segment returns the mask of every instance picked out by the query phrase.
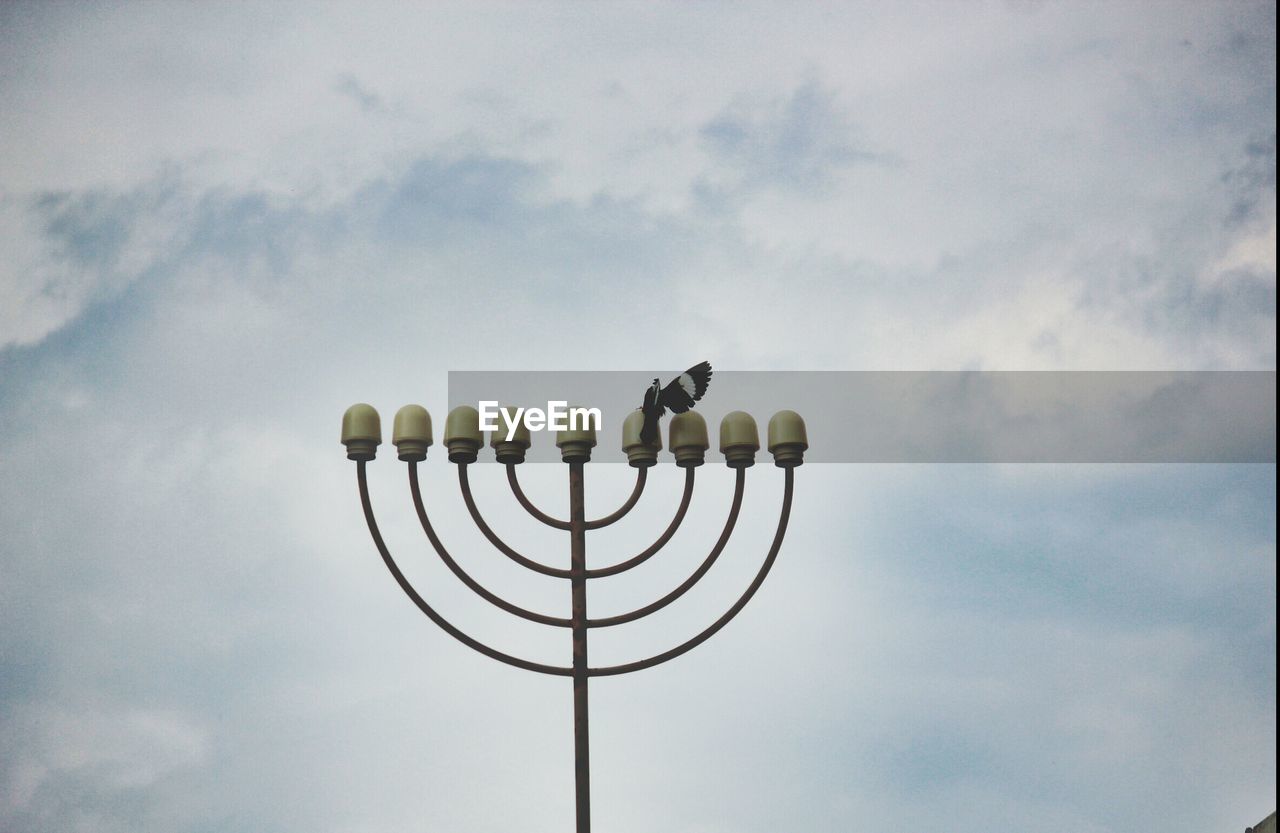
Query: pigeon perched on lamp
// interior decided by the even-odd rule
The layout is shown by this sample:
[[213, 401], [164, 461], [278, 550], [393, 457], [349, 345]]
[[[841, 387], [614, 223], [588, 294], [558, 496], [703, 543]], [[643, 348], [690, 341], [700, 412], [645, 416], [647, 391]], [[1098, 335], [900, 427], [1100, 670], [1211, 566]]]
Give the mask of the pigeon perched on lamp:
[[659, 378], [655, 378], [645, 394], [641, 410], [644, 418], [640, 434], [641, 442], [651, 446], [658, 442], [658, 420], [669, 410], [678, 414], [689, 410], [705, 395], [712, 373], [710, 362], [703, 361], [673, 379], [663, 388]]

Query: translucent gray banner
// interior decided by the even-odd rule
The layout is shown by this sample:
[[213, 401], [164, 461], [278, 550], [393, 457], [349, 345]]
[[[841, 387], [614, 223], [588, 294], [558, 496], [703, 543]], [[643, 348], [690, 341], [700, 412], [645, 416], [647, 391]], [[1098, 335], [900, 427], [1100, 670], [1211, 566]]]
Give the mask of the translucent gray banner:
[[[719, 421], [729, 411], [742, 410], [754, 415], [761, 431], [761, 462], [768, 461], [765, 433], [770, 416], [782, 408], [800, 412], [807, 424], [810, 445], [806, 463], [1274, 463], [1276, 458], [1276, 371], [1116, 372], [1079, 371], [943, 372], [858, 371], [715, 371], [707, 394], [695, 409], [707, 419], [712, 446], [708, 462], [722, 459], [716, 450]], [[554, 401], [599, 408], [603, 420], [593, 461], [626, 462], [620, 449], [621, 421], [641, 404], [645, 389], [656, 375], [665, 384], [680, 371], [450, 371], [448, 378], [449, 407], [486, 401], [545, 409]], [[534, 432], [529, 462], [559, 462], [554, 432]], [[481, 461], [493, 461], [492, 452], [481, 455]]]

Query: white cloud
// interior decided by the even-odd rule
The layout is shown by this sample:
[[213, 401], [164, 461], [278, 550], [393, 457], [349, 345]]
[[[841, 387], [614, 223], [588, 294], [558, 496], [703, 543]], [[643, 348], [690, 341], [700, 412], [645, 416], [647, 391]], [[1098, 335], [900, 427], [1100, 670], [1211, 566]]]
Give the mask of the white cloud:
[[32, 811], [41, 799], [40, 791], [46, 784], [64, 776], [90, 772], [110, 790], [134, 790], [150, 787], [174, 770], [198, 766], [205, 759], [208, 734], [180, 712], [134, 708], [118, 711], [104, 711], [93, 706], [72, 708], [42, 704], [21, 709], [16, 723], [32, 733], [29, 737], [12, 738], [8, 763], [7, 814]]

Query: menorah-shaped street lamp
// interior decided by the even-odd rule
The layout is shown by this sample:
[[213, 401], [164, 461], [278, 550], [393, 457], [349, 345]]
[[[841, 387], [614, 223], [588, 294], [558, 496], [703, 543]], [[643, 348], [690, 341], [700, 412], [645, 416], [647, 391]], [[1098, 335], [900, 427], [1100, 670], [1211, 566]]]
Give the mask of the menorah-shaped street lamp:
[[735, 493], [723, 531], [707, 557], [688, 579], [660, 599], [630, 612], [602, 618], [587, 618], [587, 580], [620, 574], [650, 559], [673, 537], [686, 514], [693, 493], [695, 469], [702, 464], [709, 445], [706, 422], [693, 410], [672, 418], [668, 439], [677, 465], [687, 470], [681, 502], [668, 527], [649, 547], [632, 557], [607, 567], [586, 567], [586, 532], [608, 526], [623, 518], [636, 505], [645, 487], [647, 470], [657, 462], [662, 440], [651, 446], [640, 442], [642, 415], [638, 410], [624, 420], [622, 447], [638, 475], [631, 495], [613, 514], [587, 521], [584, 508], [584, 467], [596, 442], [595, 431], [585, 427], [559, 432], [556, 441], [569, 472], [569, 519], [564, 521], [540, 511], [521, 490], [516, 471], [532, 441], [525, 425], [517, 424], [509, 442], [506, 408], [491, 442], [497, 461], [506, 465], [508, 481], [517, 501], [542, 524], [570, 533], [569, 569], [548, 566], [526, 557], [502, 541], [482, 518], [469, 486], [468, 465], [475, 462], [484, 443], [477, 410], [468, 406], [457, 407], [447, 416], [444, 439], [450, 462], [456, 463], [462, 496], [476, 526], [495, 548], [522, 566], [539, 573], [571, 581], [571, 617], [565, 618], [529, 611], [511, 603], [482, 586], [453, 559], [433, 529], [420, 492], [417, 464], [425, 459], [432, 440], [431, 418], [422, 406], [406, 405], [396, 414], [392, 436], [401, 460], [406, 461], [413, 503], [426, 536], [447, 567], [469, 588], [492, 604], [523, 619], [572, 630], [572, 666], [547, 665], [512, 656], [480, 642], [453, 626], [422, 598], [397, 566], [378, 529], [367, 488], [366, 463], [374, 458], [381, 439], [380, 419], [373, 407], [357, 403], [343, 415], [342, 438], [349, 459], [356, 461], [359, 495], [373, 541], [395, 580], [419, 609], [450, 635], [480, 653], [521, 669], [573, 678], [574, 698], [576, 812], [578, 833], [590, 832], [588, 712], [588, 680], [593, 677], [617, 675], [650, 668], [686, 653], [718, 632], [747, 604], [768, 575], [780, 548], [790, 515], [795, 467], [801, 465], [808, 446], [804, 421], [794, 411], [779, 411], [768, 423], [768, 448], [785, 476], [781, 510], [774, 539], [755, 578], [735, 604], [702, 632], [671, 649], [645, 659], [619, 665], [589, 667], [587, 630], [633, 622], [669, 605], [696, 584], [714, 564], [730, 538], [742, 504], [746, 469], [754, 464], [759, 441], [755, 420], [739, 410], [725, 416], [720, 427], [720, 449], [728, 466], [736, 471]]

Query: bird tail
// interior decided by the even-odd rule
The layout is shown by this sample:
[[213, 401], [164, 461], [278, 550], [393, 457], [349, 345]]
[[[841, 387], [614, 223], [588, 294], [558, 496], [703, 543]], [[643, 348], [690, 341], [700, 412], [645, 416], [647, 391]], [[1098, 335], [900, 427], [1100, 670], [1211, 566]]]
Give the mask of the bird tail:
[[640, 440], [646, 445], [656, 445], [659, 433], [658, 426], [658, 418], [657, 414], [650, 411], [645, 413], [643, 422], [640, 433]]

